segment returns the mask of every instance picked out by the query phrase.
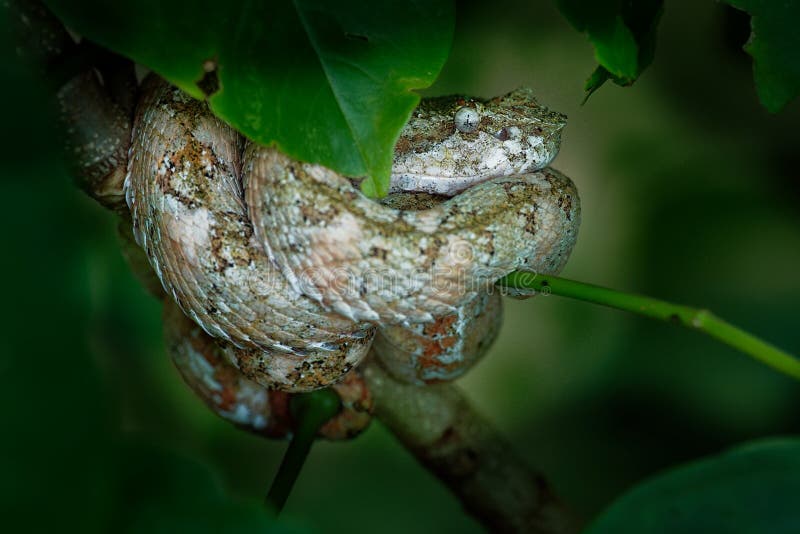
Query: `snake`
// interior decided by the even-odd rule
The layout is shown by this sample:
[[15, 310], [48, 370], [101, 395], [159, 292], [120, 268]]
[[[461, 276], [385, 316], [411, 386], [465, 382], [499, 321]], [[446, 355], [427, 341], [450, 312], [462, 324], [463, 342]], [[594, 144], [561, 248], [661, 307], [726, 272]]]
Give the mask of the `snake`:
[[402, 131], [395, 147], [389, 196], [381, 200], [366, 197], [359, 189], [359, 177], [344, 176], [319, 164], [296, 161], [275, 147], [251, 143], [211, 113], [208, 106], [153, 75], [144, 80], [134, 122], [124, 189], [136, 239], [167, 293], [192, 323], [223, 346], [219, 360], [259, 387], [284, 392], [303, 392], [338, 384], [363, 362], [373, 346], [377, 358], [395, 377], [418, 384], [454, 379], [476, 362], [496, 337], [503, 311], [493, 283], [515, 269], [553, 275], [562, 269], [574, 245], [580, 221], [580, 201], [572, 180], [548, 166], [557, 154], [566, 117], [539, 105], [530, 89], [520, 89], [491, 100], [454, 96], [423, 99]]
[[[291, 393], [274, 389], [267, 389], [246, 377], [230, 362], [232, 346], [220, 342], [203, 331], [199, 325], [187, 317], [174, 301], [166, 300], [164, 306], [163, 317], [165, 342], [168, 354], [184, 381], [194, 392], [216, 415], [242, 429], [267, 438], [286, 438], [291, 436], [296, 425], [290, 409]], [[319, 435], [330, 440], [341, 440], [354, 437], [368, 427], [374, 402], [372, 395], [358, 369], [353, 369], [331, 387], [340, 399], [340, 411], [319, 429]]]

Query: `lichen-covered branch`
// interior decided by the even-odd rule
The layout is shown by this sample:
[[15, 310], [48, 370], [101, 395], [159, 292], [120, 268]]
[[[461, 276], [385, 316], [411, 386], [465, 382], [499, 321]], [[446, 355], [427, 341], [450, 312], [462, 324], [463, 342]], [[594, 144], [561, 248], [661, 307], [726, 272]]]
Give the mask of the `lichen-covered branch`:
[[372, 360], [365, 367], [364, 376], [375, 399], [375, 415], [423, 465], [447, 485], [463, 504], [467, 512], [474, 516], [493, 532], [519, 532], [543, 534], [563, 534], [577, 531], [577, 523], [556, 496], [543, 475], [527, 467], [504, 438], [474, 410], [458, 388], [450, 384], [418, 386], [401, 383], [393, 379]]

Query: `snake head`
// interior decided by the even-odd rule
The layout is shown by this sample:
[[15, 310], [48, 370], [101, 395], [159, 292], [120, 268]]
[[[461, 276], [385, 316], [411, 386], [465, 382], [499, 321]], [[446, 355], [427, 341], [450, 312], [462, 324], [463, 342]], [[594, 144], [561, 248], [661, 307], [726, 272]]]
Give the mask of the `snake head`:
[[396, 146], [390, 190], [394, 192], [407, 191], [420, 191], [451, 196], [479, 182], [496, 177], [532, 172], [547, 166], [555, 157], [559, 148], [562, 130], [566, 123], [566, 116], [549, 110], [539, 104], [530, 88], [521, 88], [503, 96], [485, 100], [461, 96], [451, 96], [423, 99], [402, 131]]

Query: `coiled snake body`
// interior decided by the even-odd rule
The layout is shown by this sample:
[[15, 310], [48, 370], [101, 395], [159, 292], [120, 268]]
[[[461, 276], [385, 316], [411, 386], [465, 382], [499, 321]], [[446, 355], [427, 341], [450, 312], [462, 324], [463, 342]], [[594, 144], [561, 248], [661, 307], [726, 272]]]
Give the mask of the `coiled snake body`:
[[413, 382], [451, 379], [460, 374], [491, 345], [500, 323], [500, 296], [490, 293], [495, 280], [516, 269], [555, 274], [562, 268], [573, 246], [579, 223], [578, 195], [570, 179], [545, 167], [556, 154], [564, 117], [539, 107], [527, 89], [486, 102], [452, 97], [424, 100], [402, 133], [396, 149], [391, 195], [381, 203], [364, 197], [351, 180], [321, 166], [293, 161], [276, 149], [249, 144], [210, 113], [206, 106], [153, 77], [146, 79], [136, 118], [125, 188], [136, 237], [166, 290], [188, 316], [225, 346], [228, 363], [262, 386], [283, 391], [306, 391], [334, 384], [366, 357], [378, 327], [377, 355], [394, 375]]

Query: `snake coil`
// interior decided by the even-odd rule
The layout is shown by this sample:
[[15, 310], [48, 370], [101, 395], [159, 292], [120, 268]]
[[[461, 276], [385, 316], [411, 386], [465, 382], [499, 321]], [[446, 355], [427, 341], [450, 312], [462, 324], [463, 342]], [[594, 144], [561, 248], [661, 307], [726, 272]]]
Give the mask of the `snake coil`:
[[[185, 379], [217, 412], [236, 423], [277, 430], [258, 417], [271, 406], [266, 397], [250, 394], [260, 387], [283, 392], [302, 392], [352, 380], [374, 343], [375, 357], [396, 377], [413, 384], [451, 380], [462, 374], [489, 348], [501, 325], [502, 307], [493, 282], [516, 269], [555, 274], [564, 266], [576, 238], [580, 217], [578, 194], [569, 178], [546, 166], [556, 155], [564, 116], [540, 108], [528, 89], [487, 101], [453, 97], [423, 100], [397, 143], [391, 195], [379, 203], [362, 195], [353, 181], [319, 165], [297, 162], [273, 148], [247, 143], [237, 132], [217, 119], [203, 102], [195, 100], [152, 75], [145, 80], [135, 118], [124, 189], [136, 239], [168, 294], [194, 323], [174, 327], [196, 343], [193, 350], [173, 340], [175, 360]], [[221, 401], [224, 390], [238, 400], [238, 415]], [[199, 340], [209, 338], [217, 348], [197, 350]], [[167, 314], [172, 324], [179, 324], [174, 311]], [[217, 390], [208, 386], [216, 375]]]

